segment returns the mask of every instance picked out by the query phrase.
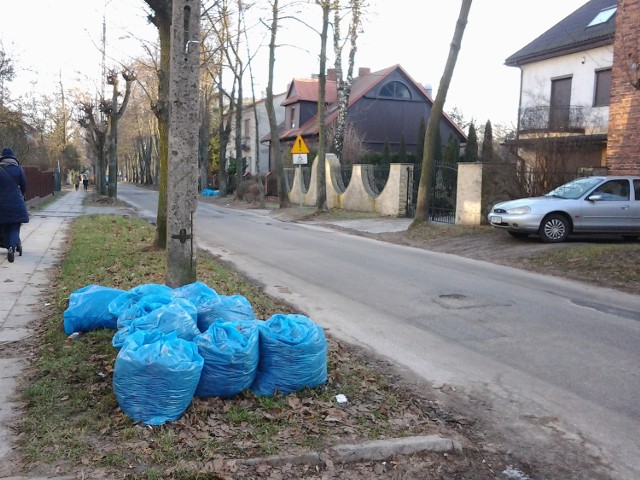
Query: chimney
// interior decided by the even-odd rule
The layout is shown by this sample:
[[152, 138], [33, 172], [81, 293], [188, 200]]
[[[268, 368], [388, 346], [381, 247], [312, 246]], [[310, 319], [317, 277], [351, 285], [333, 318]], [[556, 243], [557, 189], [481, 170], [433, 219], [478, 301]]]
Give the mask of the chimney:
[[334, 68], [329, 68], [328, 70], [327, 68], [326, 80], [329, 81], [336, 81], [336, 69]]
[[367, 75], [371, 73], [371, 69], [367, 67], [360, 67], [358, 72], [358, 76], [362, 76]]

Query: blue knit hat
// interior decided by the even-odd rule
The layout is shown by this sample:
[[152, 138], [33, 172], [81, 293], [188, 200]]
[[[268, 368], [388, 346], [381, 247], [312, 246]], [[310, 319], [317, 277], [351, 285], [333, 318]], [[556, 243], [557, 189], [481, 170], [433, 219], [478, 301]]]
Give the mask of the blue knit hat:
[[3, 148], [0, 158], [16, 158], [12, 149], [10, 148]]

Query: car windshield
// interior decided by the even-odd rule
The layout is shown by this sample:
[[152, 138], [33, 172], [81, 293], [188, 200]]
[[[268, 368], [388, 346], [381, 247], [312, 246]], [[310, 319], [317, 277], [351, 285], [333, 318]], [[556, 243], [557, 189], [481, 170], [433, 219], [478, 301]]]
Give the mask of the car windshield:
[[602, 181], [602, 178], [596, 177], [586, 177], [577, 179], [556, 188], [545, 195], [558, 198], [573, 199], [577, 199], [583, 196], [588, 191]]

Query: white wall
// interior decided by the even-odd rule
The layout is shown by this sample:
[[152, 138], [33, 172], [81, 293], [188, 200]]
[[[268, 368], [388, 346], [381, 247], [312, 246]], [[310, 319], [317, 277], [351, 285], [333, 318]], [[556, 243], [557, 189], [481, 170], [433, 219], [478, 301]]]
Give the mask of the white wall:
[[[249, 149], [241, 151], [241, 156], [248, 160], [247, 168], [251, 174], [262, 173], [267, 173], [269, 170], [269, 149], [268, 145], [260, 144], [259, 149], [259, 156], [256, 152], [256, 134], [258, 139], [269, 133], [269, 126], [268, 117], [266, 109], [266, 99], [257, 101], [256, 108], [258, 119], [258, 131], [256, 132], [255, 114], [252, 105], [248, 105], [243, 109], [242, 128], [244, 129], [246, 119], [249, 119], [249, 130], [241, 132], [243, 143], [248, 143]], [[276, 116], [276, 120], [278, 124], [284, 121], [285, 109], [281, 104], [287, 94], [283, 93], [278, 95], [274, 96], [274, 107]], [[235, 131], [231, 132], [227, 149], [227, 158], [236, 158], [235, 149]]]
[[613, 46], [607, 46], [540, 61], [522, 66], [521, 101], [521, 108], [545, 105], [549, 105], [551, 92], [551, 79], [568, 76], [572, 76], [571, 106], [585, 106], [586, 124], [594, 126], [595, 130], [606, 132], [608, 121], [608, 107], [593, 107], [595, 87], [595, 71], [611, 67], [613, 59]]

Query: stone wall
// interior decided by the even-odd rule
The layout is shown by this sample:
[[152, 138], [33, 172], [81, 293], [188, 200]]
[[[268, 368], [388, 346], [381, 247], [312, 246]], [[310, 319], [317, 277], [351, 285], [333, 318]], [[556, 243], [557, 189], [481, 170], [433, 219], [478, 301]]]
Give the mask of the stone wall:
[[458, 173], [456, 207], [456, 224], [465, 225], [479, 225], [488, 223], [487, 216], [493, 204], [513, 198], [509, 193], [510, 182], [515, 178], [515, 165], [500, 163], [463, 163], [458, 163]]
[[[413, 164], [391, 164], [389, 176], [383, 191], [378, 194], [372, 190], [369, 180], [372, 165], [355, 164], [352, 171], [351, 180], [344, 191], [337, 177], [339, 173], [335, 170], [341, 165], [334, 154], [326, 154], [325, 171], [327, 207], [331, 209], [342, 209], [354, 211], [377, 213], [386, 216], [402, 217], [406, 215], [409, 176], [412, 174]], [[288, 193], [290, 203], [308, 206], [315, 206], [317, 199], [317, 157], [312, 164], [311, 176], [308, 190], [304, 188], [300, 169], [296, 167], [293, 184]]]

